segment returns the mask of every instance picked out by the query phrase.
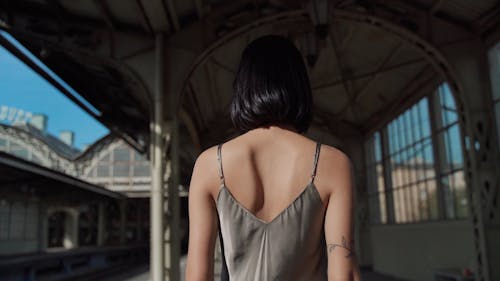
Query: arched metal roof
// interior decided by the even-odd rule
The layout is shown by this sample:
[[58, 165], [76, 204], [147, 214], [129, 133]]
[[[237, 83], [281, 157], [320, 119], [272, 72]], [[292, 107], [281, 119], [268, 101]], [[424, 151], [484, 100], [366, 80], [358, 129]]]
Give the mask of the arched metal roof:
[[[214, 0], [119, 0], [97, 1], [29, 0], [15, 1], [0, 0], [0, 26], [20, 41], [100, 112], [94, 116], [139, 149], [147, 149], [151, 110], [151, 94], [154, 89], [154, 35], [159, 32], [167, 34], [166, 68], [165, 79], [169, 110], [180, 110], [185, 128], [181, 131], [186, 139], [203, 147], [231, 134], [226, 108], [231, 96], [230, 84], [242, 49], [249, 40], [265, 33], [280, 33], [288, 35], [301, 47], [302, 38], [312, 31], [313, 26], [303, 1], [290, 0], [246, 1]], [[315, 126], [334, 135], [362, 134], [381, 123], [391, 113], [418, 93], [419, 89], [444, 79], [418, 40], [407, 40], [383, 27], [384, 22], [414, 36], [434, 46], [442, 46], [469, 36], [488, 37], [500, 19], [500, 6], [497, 0], [468, 1], [464, 0], [345, 0], [341, 1], [329, 1], [333, 11], [330, 15], [328, 35], [320, 44], [316, 62], [310, 69], [315, 101]], [[449, 30], [449, 36], [435, 38], [438, 30]]]

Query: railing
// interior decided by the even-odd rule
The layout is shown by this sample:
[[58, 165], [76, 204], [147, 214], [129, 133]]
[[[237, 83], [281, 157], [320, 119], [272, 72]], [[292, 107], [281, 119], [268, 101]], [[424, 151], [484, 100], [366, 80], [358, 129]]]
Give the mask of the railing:
[[81, 248], [79, 249], [12, 257], [5, 256], [0, 258], [0, 280], [5, 281], [53, 281], [74, 280], [95, 275], [100, 275], [125, 268], [142, 265], [147, 263], [149, 256], [149, 250], [147, 245], [137, 245], [135, 246], [129, 246]]

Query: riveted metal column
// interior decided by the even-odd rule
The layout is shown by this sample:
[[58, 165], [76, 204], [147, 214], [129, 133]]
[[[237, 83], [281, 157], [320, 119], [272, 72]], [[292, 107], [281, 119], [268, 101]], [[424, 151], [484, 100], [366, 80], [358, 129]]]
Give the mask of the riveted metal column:
[[171, 170], [168, 192], [168, 204], [169, 216], [166, 242], [168, 242], [169, 256], [168, 262], [169, 272], [169, 280], [180, 280], [180, 235], [179, 231], [180, 227], [179, 187], [180, 181], [179, 177], [180, 173], [179, 164], [180, 166], [179, 157], [179, 144], [178, 121], [177, 116], [173, 116], [172, 122], [169, 122], [170, 126], [171, 140], [170, 166]]
[[156, 35], [156, 42], [155, 46], [156, 52], [156, 87], [154, 93], [154, 117], [151, 126], [151, 143], [150, 147], [151, 159], [151, 169], [152, 181], [150, 201], [151, 235], [150, 248], [150, 272], [152, 281], [165, 281], [164, 254], [164, 195], [164, 173], [162, 157], [164, 150], [164, 144], [162, 140], [163, 132], [163, 100], [164, 86], [163, 82], [164, 66], [164, 35], [160, 33]]

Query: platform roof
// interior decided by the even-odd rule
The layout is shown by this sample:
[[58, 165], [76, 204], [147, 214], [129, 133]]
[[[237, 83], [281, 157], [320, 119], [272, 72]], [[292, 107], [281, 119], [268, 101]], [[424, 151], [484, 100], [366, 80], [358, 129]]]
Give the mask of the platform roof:
[[2, 186], [0, 192], [15, 192], [34, 193], [38, 197], [50, 196], [52, 198], [59, 198], [68, 201], [79, 201], [91, 198], [125, 199], [124, 195], [84, 181], [66, 174], [39, 165], [29, 161], [24, 160], [6, 153], [0, 151], [0, 185]]
[[[183, 114], [183, 125], [194, 143], [202, 149], [231, 134], [227, 106], [232, 94], [230, 86], [242, 49], [248, 41], [262, 34], [273, 32], [288, 34], [300, 45], [301, 38], [312, 25], [307, 13], [293, 12], [303, 10], [305, 1], [289, 0], [252, 1], [248, 0], [112, 0], [102, 1], [24, 0], [14, 1], [0, 0], [0, 25], [21, 42], [95, 107], [100, 113], [94, 115], [113, 131], [120, 134], [138, 149], [147, 149], [154, 85], [154, 35], [161, 31], [166, 34], [169, 51], [166, 59], [170, 65], [167, 70], [167, 95], [178, 95], [184, 97], [177, 107]], [[332, 18], [328, 35], [317, 55], [316, 62], [310, 70], [315, 102], [315, 125], [335, 135], [363, 134], [379, 123], [417, 91], [424, 84], [438, 83], [442, 79], [425, 56], [412, 45], [395, 35], [364, 23], [348, 20], [341, 15], [353, 13], [381, 18], [412, 32], [436, 45], [445, 44], [457, 38], [433, 38], [428, 26], [429, 20], [438, 22], [442, 26], [468, 34], [487, 36], [500, 20], [500, 6], [497, 0], [367, 0], [363, 1], [345, 0], [331, 2], [339, 13]], [[279, 21], [248, 32], [241, 31], [245, 26], [261, 24], [264, 19], [291, 12], [289, 21]]]

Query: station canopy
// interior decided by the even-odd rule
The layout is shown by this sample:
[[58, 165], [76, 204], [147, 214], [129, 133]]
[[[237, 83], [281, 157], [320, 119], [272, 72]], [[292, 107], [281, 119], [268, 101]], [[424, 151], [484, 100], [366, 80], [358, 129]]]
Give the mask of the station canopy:
[[[315, 21], [322, 21], [320, 13], [308, 13], [309, 7], [306, 1], [287, 0], [249, 1], [227, 0], [117, 0], [95, 1], [31, 0], [8, 1], [0, 0], [0, 26], [18, 40], [75, 90], [96, 109], [91, 112], [97, 119], [141, 151], [147, 150], [152, 109], [152, 97], [155, 90], [155, 35], [163, 31], [166, 39], [166, 96], [175, 96], [166, 111], [179, 110], [189, 139], [202, 149], [231, 134], [228, 107], [232, 94], [231, 85], [243, 48], [253, 39], [267, 33], [279, 33], [290, 36], [301, 50], [310, 68], [310, 76], [314, 94], [314, 117], [313, 126], [338, 136], [366, 133], [400, 105], [406, 101], [423, 85], [441, 83], [442, 79], [425, 53], [416, 46], [419, 40], [432, 41], [436, 46], [447, 44], [452, 38], [433, 38], [428, 23], [434, 21], [441, 27], [481, 36], [488, 33], [500, 18], [498, 2], [494, 0], [471, 1], [467, 0], [421, 0], [311, 1], [321, 8], [328, 1], [331, 14], [327, 20], [328, 26], [321, 36], [311, 39]], [[399, 36], [406, 30], [420, 37], [411, 42]], [[386, 20], [398, 28], [391, 30], [380, 28]]]

